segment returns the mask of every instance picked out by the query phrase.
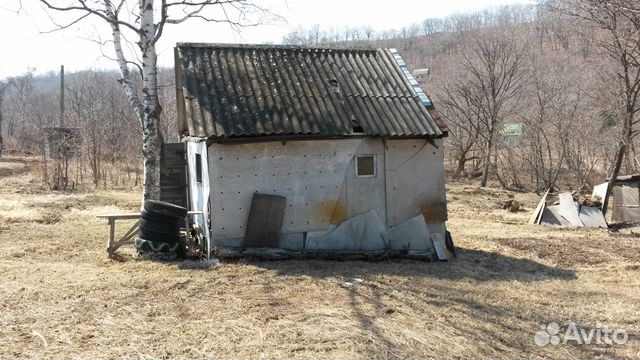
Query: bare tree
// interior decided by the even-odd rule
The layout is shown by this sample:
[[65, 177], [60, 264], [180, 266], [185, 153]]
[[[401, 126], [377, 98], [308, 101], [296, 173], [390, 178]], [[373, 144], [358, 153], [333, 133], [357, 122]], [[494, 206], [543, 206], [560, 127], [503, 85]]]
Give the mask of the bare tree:
[[[29, 110], [30, 98], [33, 87], [33, 69], [31, 69], [22, 75], [14, 77], [11, 81], [16, 90], [15, 105], [20, 128], [29, 126], [27, 120], [29, 115], [30, 109]], [[31, 151], [34, 142], [30, 141], [23, 141], [23, 144]]]
[[548, 6], [554, 10], [570, 16], [577, 20], [578, 24], [586, 29], [603, 54], [609, 58], [612, 65], [610, 83], [617, 88], [621, 98], [619, 114], [622, 118], [618, 148], [616, 153], [608, 187], [603, 204], [603, 211], [606, 212], [611, 191], [616, 181], [621, 169], [625, 155], [639, 131], [635, 128], [639, 120], [637, 116], [640, 109], [640, 14], [636, 0], [559, 0], [547, 2]]
[[101, 177], [101, 162], [103, 158], [104, 136], [104, 131], [108, 124], [103, 120], [105, 117], [114, 120], [110, 117], [106, 116], [108, 109], [104, 109], [102, 105], [105, 95], [103, 92], [104, 86], [98, 87], [94, 85], [101, 80], [96, 73], [80, 73], [70, 79], [68, 90], [68, 100], [70, 109], [76, 117], [76, 123], [82, 129], [88, 151], [84, 151], [90, 166], [94, 185], [97, 185]]
[[371, 41], [374, 40], [375, 30], [370, 26], [365, 26], [362, 31], [365, 36], [367, 41]]
[[450, 77], [448, 82], [444, 85], [443, 93], [439, 100], [438, 104], [442, 107], [442, 112], [450, 127], [450, 138], [448, 141], [448, 147], [453, 150], [455, 158], [456, 166], [453, 174], [453, 178], [458, 178], [461, 174], [465, 172], [465, 166], [467, 162], [478, 159], [477, 153], [481, 129], [480, 110], [481, 103], [474, 101], [475, 97], [472, 93], [468, 80], [467, 73], [461, 72]]
[[471, 46], [468, 51], [463, 52], [463, 70], [468, 73], [468, 90], [466, 94], [468, 100], [478, 112], [478, 116], [483, 128], [480, 134], [484, 139], [483, 171], [481, 186], [486, 187], [491, 165], [491, 158], [495, 145], [496, 137], [506, 119], [514, 114], [521, 102], [526, 81], [526, 63], [528, 47], [527, 42], [512, 35], [505, 35], [497, 31], [488, 31], [477, 35], [473, 38]]
[[441, 31], [442, 31], [443, 25], [443, 20], [438, 18], [428, 18], [424, 20], [422, 24], [423, 34], [427, 36], [432, 35]]
[[0, 81], [0, 156], [1, 156], [3, 148], [2, 126], [3, 122], [3, 101], [7, 88], [10, 86], [11, 82], [9, 81]]
[[[206, 21], [227, 23], [235, 27], [257, 25], [264, 21], [268, 12], [249, 0], [121, 0], [117, 1], [107, 0], [76, 0], [70, 1], [48, 0], [38, 0], [48, 11], [76, 14], [75, 18], [66, 24], [58, 25], [57, 29], [65, 29], [85, 19], [90, 18], [105, 22], [111, 27], [111, 40], [114, 46], [115, 58], [119, 66], [121, 78], [119, 80], [126, 95], [139, 120], [143, 135], [144, 179], [144, 198], [159, 198], [160, 186], [159, 182], [160, 172], [162, 135], [161, 130], [161, 107], [158, 94], [158, 71], [156, 45], [162, 36], [166, 26], [180, 24], [191, 19], [198, 19]], [[136, 56], [128, 56], [123, 44], [130, 35], [138, 38], [136, 42], [138, 47]], [[130, 70], [132, 64], [140, 70], [142, 79], [140, 88], [137, 87]], [[254, 21], [247, 20], [249, 16], [258, 16]], [[135, 4], [133, 10], [129, 10], [131, 4]], [[211, 11], [220, 10], [216, 13]]]

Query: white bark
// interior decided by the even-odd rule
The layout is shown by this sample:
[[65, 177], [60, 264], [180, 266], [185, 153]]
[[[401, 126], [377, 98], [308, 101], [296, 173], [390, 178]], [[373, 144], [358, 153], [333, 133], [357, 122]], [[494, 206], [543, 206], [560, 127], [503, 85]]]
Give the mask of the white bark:
[[137, 94], [131, 78], [131, 76], [127, 61], [123, 51], [122, 42], [122, 33], [120, 29], [120, 25], [116, 22], [117, 16], [114, 12], [111, 3], [107, 0], [105, 3], [105, 12], [109, 18], [113, 19], [113, 21], [109, 23], [111, 25], [114, 48], [121, 75], [121, 79], [120, 81], [123, 87], [126, 96], [141, 122], [143, 106]]
[[143, 92], [143, 108], [142, 117], [143, 139], [144, 171], [144, 198], [158, 199], [160, 194], [160, 164], [162, 137], [160, 133], [160, 119], [161, 109], [158, 97], [157, 66], [157, 56], [155, 45], [156, 26], [154, 22], [153, 0], [139, 0], [141, 19], [140, 45], [142, 56]]
[[157, 68], [157, 57], [154, 40], [156, 29], [154, 22], [153, 5], [153, 0], [139, 0], [141, 19], [141, 27], [139, 33], [140, 38], [139, 45], [141, 50], [142, 60], [143, 96], [141, 101], [132, 82], [129, 64], [124, 54], [122, 44], [122, 35], [117, 17], [117, 13], [109, 0], [105, 0], [105, 13], [112, 20], [110, 24], [112, 31], [114, 47], [121, 74], [121, 83], [127, 97], [138, 117], [143, 131], [143, 147], [144, 175], [143, 179], [144, 191], [143, 199], [158, 199], [160, 195], [160, 162], [162, 138], [159, 130], [161, 109], [158, 97]]

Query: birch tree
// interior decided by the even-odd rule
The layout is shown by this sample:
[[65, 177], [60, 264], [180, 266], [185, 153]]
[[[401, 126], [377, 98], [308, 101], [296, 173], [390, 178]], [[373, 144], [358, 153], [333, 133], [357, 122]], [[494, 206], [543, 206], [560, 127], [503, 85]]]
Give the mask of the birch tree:
[[[140, 123], [143, 135], [144, 187], [144, 199], [158, 199], [160, 191], [160, 179], [161, 147], [163, 140], [161, 129], [161, 114], [162, 110], [159, 99], [158, 66], [158, 58], [156, 46], [168, 25], [177, 25], [195, 18], [207, 22], [226, 23], [234, 27], [258, 25], [271, 16], [268, 11], [249, 0], [32, 0], [39, 1], [54, 20], [57, 13], [73, 14], [73, 19], [57, 26], [57, 30], [63, 30], [87, 19], [91, 19], [104, 22], [111, 28], [109, 39], [113, 46], [114, 60], [118, 63], [122, 88]], [[127, 51], [126, 42], [129, 37], [135, 37], [137, 48], [134, 55]], [[142, 81], [138, 82], [134, 81], [131, 66], [139, 70]], [[141, 83], [141, 88], [135, 84]]]

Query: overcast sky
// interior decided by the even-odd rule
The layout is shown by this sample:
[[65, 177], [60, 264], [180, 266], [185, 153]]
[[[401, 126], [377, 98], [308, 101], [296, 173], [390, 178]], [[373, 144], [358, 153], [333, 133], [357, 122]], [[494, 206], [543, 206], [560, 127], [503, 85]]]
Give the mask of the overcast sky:
[[[195, 20], [190, 23], [167, 28], [159, 45], [160, 65], [171, 66], [173, 61], [173, 47], [176, 42], [279, 43], [284, 35], [299, 26], [308, 27], [319, 24], [322, 29], [369, 25], [378, 30], [403, 27], [430, 17], [442, 17], [458, 12], [469, 12], [500, 5], [531, 2], [527, 0], [395, 0], [391, 1], [359, 0], [264, 0], [273, 12], [287, 20], [274, 25], [245, 28], [238, 34], [225, 25], [207, 23]], [[68, 71], [101, 68], [114, 68], [114, 62], [106, 58], [101, 53], [111, 57], [113, 49], [109, 46], [100, 47], [95, 41], [108, 39], [110, 31], [104, 24], [87, 20], [61, 32], [43, 33], [54, 28], [50, 18], [36, 4], [37, 0], [23, 0], [24, 8], [17, 12], [17, 0], [0, 0], [0, 78], [24, 73], [30, 67], [41, 73], [58, 70], [62, 63]], [[53, 17], [58, 22], [62, 22], [60, 17]]]

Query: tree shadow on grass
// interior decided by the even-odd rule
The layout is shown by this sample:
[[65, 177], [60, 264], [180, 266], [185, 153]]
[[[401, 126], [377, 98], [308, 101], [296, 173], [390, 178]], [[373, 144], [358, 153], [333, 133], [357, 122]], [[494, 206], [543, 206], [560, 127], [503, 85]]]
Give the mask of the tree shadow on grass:
[[[535, 308], [529, 309], [525, 318], [521, 313], [526, 306], [508, 302], [497, 303], [485, 298], [482, 294], [487, 288], [477, 290], [468, 280], [479, 282], [478, 286], [492, 282], [517, 282], [528, 283], [552, 280], [569, 281], [577, 278], [575, 271], [546, 265], [529, 259], [512, 257], [500, 253], [460, 248], [456, 259], [446, 262], [426, 262], [397, 259], [380, 262], [299, 260], [248, 262], [255, 266], [275, 271], [277, 275], [287, 277], [306, 276], [327, 279], [334, 284], [342, 300], [338, 300], [336, 306], [345, 306], [358, 323], [359, 331], [354, 333], [355, 341], [370, 344], [363, 349], [369, 357], [384, 358], [437, 356], [444, 357], [458, 356], [475, 357], [502, 354], [506, 357], [521, 356], [525, 353], [540, 356], [546, 351], [533, 344], [533, 336], [537, 330], [536, 324], [554, 321], [551, 314], [536, 312]], [[407, 335], [402, 328], [411, 324], [396, 326], [394, 316], [413, 316], [415, 321], [433, 323], [433, 330], [421, 333], [410, 330], [417, 338]], [[451, 352], [430, 354], [421, 341], [443, 341], [448, 344], [434, 344], [434, 348], [451, 346]], [[431, 319], [434, 309], [442, 309], [452, 314], [452, 319], [437, 316]], [[587, 357], [594, 354], [587, 349], [580, 349], [575, 353]], [[473, 343], [474, 352], [460, 352], [462, 348]], [[446, 336], [455, 336], [460, 341], [468, 341], [468, 344], [457, 344]], [[438, 334], [439, 325], [446, 329], [446, 333]], [[264, 288], [266, 294], [272, 293], [268, 285]], [[365, 279], [360, 283], [354, 282], [355, 278]], [[458, 287], [455, 281], [463, 281]]]
[[[254, 266], [274, 271], [276, 276], [291, 277], [303, 276], [329, 280], [324, 286], [335, 286], [336, 306], [343, 307], [349, 316], [357, 320], [358, 330], [353, 332], [354, 342], [370, 344], [362, 348], [368, 357], [383, 358], [418, 357], [480, 357], [501, 354], [505, 356], [521, 356], [525, 353], [542, 355], [544, 351], [533, 343], [533, 336], [537, 330], [536, 323], [551, 322], [551, 314], [537, 313], [535, 308], [529, 309], [525, 318], [521, 313], [527, 305], [508, 302], [498, 302], [485, 298], [485, 292], [494, 290], [489, 282], [504, 283], [520, 282], [529, 283], [553, 280], [570, 281], [577, 278], [575, 271], [546, 265], [527, 258], [518, 258], [498, 253], [471, 249], [459, 248], [457, 258], [447, 262], [427, 262], [398, 259], [377, 262], [302, 260], [248, 262]], [[447, 312], [452, 318], [433, 315], [437, 308]], [[414, 331], [410, 322], [406, 323], [407, 316], [420, 323]], [[439, 341], [443, 344], [433, 344], [433, 348], [425, 348], [424, 341]], [[270, 284], [265, 284], [265, 294], [273, 294]], [[435, 349], [450, 349], [442, 353], [432, 353]], [[471, 352], [463, 352], [462, 348], [476, 349]], [[455, 341], [469, 342], [456, 345]], [[446, 330], [442, 333], [438, 332], [439, 327]], [[583, 356], [589, 357], [589, 353], [584, 351]], [[502, 287], [497, 283], [496, 290]]]
[[385, 275], [415, 277], [426, 277], [452, 280], [463, 279], [472, 279], [478, 281], [513, 281], [530, 282], [550, 280], [572, 280], [578, 278], [573, 270], [550, 266], [529, 259], [512, 257], [503, 254], [472, 249], [457, 248], [458, 257], [447, 262], [430, 262], [400, 259], [370, 262], [364, 261], [293, 260], [277, 261], [251, 261], [253, 265], [278, 272], [278, 274], [287, 276], [302, 275], [317, 277], [361, 277], [367, 275]]

